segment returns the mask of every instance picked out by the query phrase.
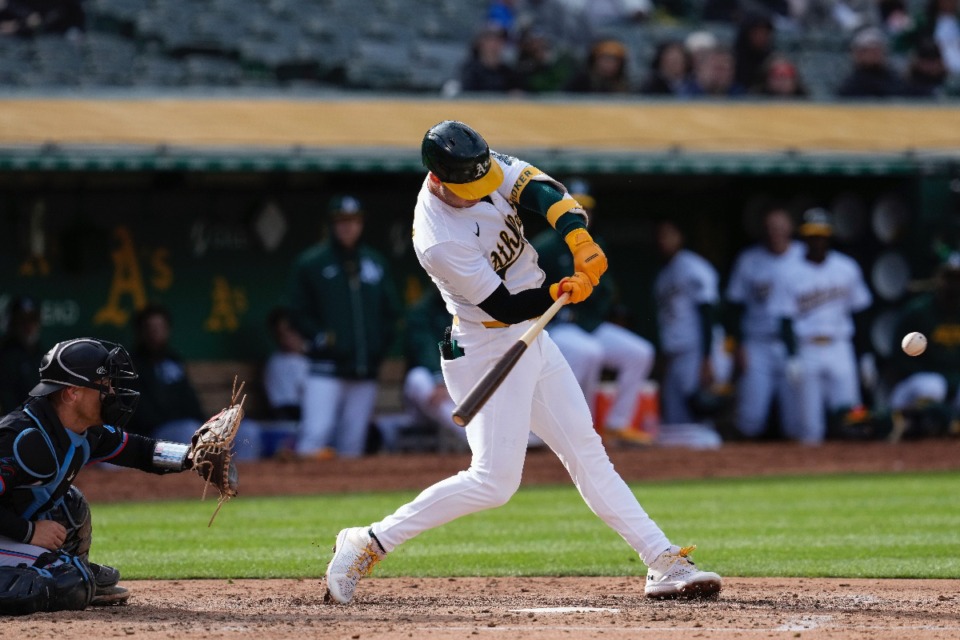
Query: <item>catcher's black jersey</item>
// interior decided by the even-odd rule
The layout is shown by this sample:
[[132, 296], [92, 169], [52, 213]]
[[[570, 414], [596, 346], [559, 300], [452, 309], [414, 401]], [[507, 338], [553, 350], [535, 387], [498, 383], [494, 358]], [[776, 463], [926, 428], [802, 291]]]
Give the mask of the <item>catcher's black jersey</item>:
[[162, 473], [153, 467], [152, 458], [155, 441], [108, 425], [92, 427], [82, 434], [76, 434], [63, 426], [49, 401], [44, 397], [30, 399], [24, 406], [0, 419], [0, 535], [22, 542], [29, 542], [33, 533], [32, 522], [41, 519], [61, 500], [84, 464], [108, 460], [115, 464], [157, 473]]

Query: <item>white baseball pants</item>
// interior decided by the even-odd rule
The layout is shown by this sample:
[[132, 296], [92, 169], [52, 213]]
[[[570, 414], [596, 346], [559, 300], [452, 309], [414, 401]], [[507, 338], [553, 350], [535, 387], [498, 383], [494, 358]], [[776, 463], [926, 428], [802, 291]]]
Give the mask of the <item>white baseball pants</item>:
[[[469, 468], [424, 490], [418, 497], [371, 527], [387, 552], [427, 530], [474, 512], [505, 504], [519, 487], [530, 429], [557, 454], [590, 509], [629, 543], [647, 564], [671, 544], [614, 469], [593, 426], [590, 412], [576, 379], [553, 340], [544, 332], [533, 342], [504, 381], [466, 429], [473, 457]], [[442, 364], [447, 387], [455, 401], [463, 398], [472, 386], [530, 325], [529, 321], [501, 329], [485, 329], [480, 325], [462, 322], [454, 328], [453, 338], [457, 339], [467, 355]]]
[[374, 411], [378, 384], [376, 380], [347, 380], [311, 374], [306, 381], [302, 406], [301, 429], [295, 451], [301, 455], [313, 454], [326, 447], [333, 447], [341, 457], [360, 457], [365, 451], [369, 424]]
[[737, 387], [737, 415], [736, 426], [741, 433], [748, 437], [758, 436], [764, 429], [770, 410], [772, 399], [777, 399], [781, 424], [785, 433], [797, 433], [797, 426], [790, 426], [791, 421], [796, 421], [795, 395], [786, 378], [785, 369], [787, 357], [785, 344], [778, 338], [757, 338], [747, 337], [743, 344], [746, 360], [745, 367]]

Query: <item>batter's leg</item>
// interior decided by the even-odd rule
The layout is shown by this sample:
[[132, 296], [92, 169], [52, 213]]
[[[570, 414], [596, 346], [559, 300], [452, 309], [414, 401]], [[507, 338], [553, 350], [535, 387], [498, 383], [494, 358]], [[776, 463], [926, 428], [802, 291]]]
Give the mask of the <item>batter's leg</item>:
[[[371, 530], [386, 552], [421, 533], [468, 514], [505, 504], [519, 488], [530, 428], [530, 408], [535, 386], [540, 374], [540, 350], [538, 340], [524, 353], [506, 379], [466, 428], [472, 455], [470, 468], [425, 489], [413, 500], [379, 522], [372, 524]], [[444, 377], [454, 400], [464, 397], [472, 385], [523, 332], [524, 324], [517, 330], [502, 330], [482, 347], [473, 348], [477, 341], [464, 344], [468, 356], [443, 362]]]

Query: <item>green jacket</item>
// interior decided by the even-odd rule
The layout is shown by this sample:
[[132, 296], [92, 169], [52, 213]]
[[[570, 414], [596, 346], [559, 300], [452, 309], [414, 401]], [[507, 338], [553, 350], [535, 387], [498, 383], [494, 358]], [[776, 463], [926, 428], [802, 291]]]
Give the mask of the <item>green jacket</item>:
[[425, 367], [435, 374], [439, 374], [441, 370], [441, 358], [438, 344], [443, 338], [445, 328], [451, 324], [451, 316], [447, 311], [442, 297], [434, 287], [426, 290], [419, 300], [409, 307], [406, 320], [405, 353], [408, 368]]
[[396, 335], [396, 325], [401, 313], [401, 305], [385, 259], [375, 250], [361, 243], [354, 251], [348, 252], [334, 242], [326, 241], [306, 250], [297, 257], [293, 267], [288, 290], [289, 305], [294, 326], [312, 343], [311, 357], [314, 371], [349, 379], [376, 379], [381, 362], [387, 355]]
[[[899, 380], [916, 372], [934, 372], [942, 374], [947, 380], [951, 397], [960, 383], [960, 308], [938, 304], [935, 294], [924, 294], [909, 302], [903, 311], [897, 323], [893, 336], [895, 344], [891, 345], [892, 361]], [[924, 353], [918, 356], [908, 356], [901, 349], [900, 342], [903, 336], [913, 331], [919, 331], [928, 338], [928, 347]]]
[[[575, 305], [567, 305], [563, 310], [563, 315], [557, 317], [562, 320], [573, 321], [586, 331], [591, 332], [607, 319], [613, 303], [614, 293], [614, 285], [609, 272], [600, 279], [599, 284], [588, 299]], [[548, 285], [574, 273], [572, 254], [562, 237], [554, 229], [548, 229], [535, 236], [531, 242], [539, 256], [539, 265], [546, 275]], [[602, 241], [595, 236], [594, 240], [603, 247]]]

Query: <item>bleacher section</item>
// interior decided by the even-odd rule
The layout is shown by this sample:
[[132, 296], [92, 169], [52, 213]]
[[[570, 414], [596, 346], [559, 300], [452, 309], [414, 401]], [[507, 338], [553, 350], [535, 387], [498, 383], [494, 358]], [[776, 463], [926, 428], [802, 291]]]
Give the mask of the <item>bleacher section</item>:
[[[87, 0], [87, 31], [80, 37], [42, 36], [32, 39], [0, 38], [0, 86], [10, 89], [25, 88], [89, 89], [139, 87], [166, 89], [175, 87], [332, 88], [427, 94], [438, 94], [448, 81], [457, 77], [473, 35], [484, 19], [487, 0], [177, 0]], [[850, 67], [847, 36], [837, 31], [812, 33], [778, 32], [777, 47], [796, 62], [813, 98], [829, 98]], [[630, 72], [636, 85], [645, 77], [656, 46], [666, 39], [681, 39], [695, 30], [708, 30], [730, 45], [736, 33], [730, 24], [654, 22], [622, 26], [604, 33], [625, 41], [631, 53]]]

